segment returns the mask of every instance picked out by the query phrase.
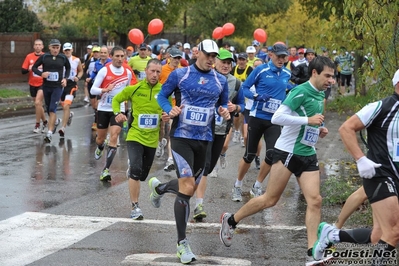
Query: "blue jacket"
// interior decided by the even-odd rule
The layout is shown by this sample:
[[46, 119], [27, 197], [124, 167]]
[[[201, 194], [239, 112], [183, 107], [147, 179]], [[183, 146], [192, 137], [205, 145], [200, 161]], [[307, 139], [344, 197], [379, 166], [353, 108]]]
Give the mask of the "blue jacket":
[[[244, 82], [242, 86], [245, 98], [253, 99], [254, 103], [250, 112], [250, 116], [259, 118], [270, 121], [274, 113], [282, 103], [286, 96], [286, 89], [292, 73], [285, 67], [278, 68], [270, 61], [269, 63], [261, 65], [255, 68]], [[269, 95], [270, 99], [266, 102], [261, 102], [254, 100], [254, 93], [249, 90], [255, 84], [256, 94], [260, 95], [265, 94]]]

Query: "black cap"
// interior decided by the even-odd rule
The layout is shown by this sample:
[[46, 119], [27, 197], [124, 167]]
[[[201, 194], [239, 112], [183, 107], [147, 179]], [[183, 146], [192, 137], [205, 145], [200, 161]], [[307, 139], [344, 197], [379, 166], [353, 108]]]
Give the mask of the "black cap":
[[288, 50], [286, 46], [286, 45], [279, 43], [272, 45], [271, 53], [272, 52], [276, 55], [284, 55], [288, 56]]
[[248, 57], [247, 53], [241, 52], [243, 53], [239, 53], [237, 57], [238, 58], [242, 58], [247, 59]]
[[61, 46], [61, 44], [59, 40], [57, 39], [51, 39], [50, 42], [49, 46], [50, 45], [51, 45], [58, 46], [56, 45]]
[[146, 49], [147, 51], [148, 48], [146, 43], [142, 43], [141, 45], [140, 43], [139, 50], [144, 49]]
[[310, 48], [307, 48], [305, 54], [306, 57], [306, 54], [311, 53], [316, 54], [314, 50]]

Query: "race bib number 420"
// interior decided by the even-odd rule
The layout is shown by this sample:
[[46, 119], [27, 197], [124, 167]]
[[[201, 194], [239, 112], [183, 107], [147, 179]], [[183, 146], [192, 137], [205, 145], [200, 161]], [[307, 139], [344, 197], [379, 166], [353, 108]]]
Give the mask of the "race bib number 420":
[[187, 124], [199, 126], [207, 126], [209, 121], [210, 112], [210, 108], [206, 108], [193, 106], [185, 106], [183, 114], [183, 122]]

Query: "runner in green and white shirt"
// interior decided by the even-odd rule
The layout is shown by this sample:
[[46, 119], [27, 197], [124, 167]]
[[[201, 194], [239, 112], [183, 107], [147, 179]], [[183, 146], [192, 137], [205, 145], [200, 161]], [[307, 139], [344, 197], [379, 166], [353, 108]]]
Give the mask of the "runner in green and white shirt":
[[327, 128], [321, 126], [324, 120], [323, 109], [324, 92], [333, 81], [335, 64], [328, 58], [320, 55], [309, 63], [309, 81], [298, 86], [292, 90], [274, 114], [271, 120], [273, 124], [284, 126], [280, 136], [276, 142], [272, 156], [272, 164], [266, 191], [263, 195], [252, 199], [234, 214], [224, 213], [221, 220], [222, 224], [220, 232], [220, 237], [225, 246], [230, 246], [235, 228], [241, 220], [262, 210], [274, 206], [279, 200], [292, 174], [294, 174], [306, 200], [306, 223], [308, 244], [306, 266], [315, 265], [327, 259], [312, 253], [313, 245], [317, 239], [317, 230], [321, 215], [320, 179], [318, 162], [314, 147], [319, 137], [325, 137], [328, 133]]

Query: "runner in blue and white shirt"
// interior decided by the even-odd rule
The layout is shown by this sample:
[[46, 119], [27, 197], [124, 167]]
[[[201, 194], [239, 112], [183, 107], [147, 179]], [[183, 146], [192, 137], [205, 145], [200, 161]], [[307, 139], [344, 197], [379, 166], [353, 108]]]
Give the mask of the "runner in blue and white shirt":
[[[213, 135], [215, 111], [226, 120], [230, 119], [230, 114], [227, 108], [229, 92], [228, 84], [226, 77], [216, 72], [212, 67], [219, 52], [218, 45], [213, 41], [208, 39], [201, 42], [198, 47], [199, 52], [196, 63], [188, 67], [174, 70], [169, 76], [166, 82], [162, 85], [162, 89], [158, 96], [158, 102], [162, 108], [173, 120], [170, 135], [172, 153], [175, 164], [178, 181], [173, 180], [162, 185], [156, 177], [149, 179], [149, 184], [152, 190], [150, 198], [154, 207], [160, 207], [160, 198], [167, 192], [172, 192], [177, 194], [174, 206], [175, 217], [178, 234], [177, 247], [177, 255], [184, 264], [194, 261], [196, 257], [192, 252], [186, 237], [186, 231], [187, 223], [190, 212], [190, 199], [193, 195], [200, 180], [205, 164], [208, 143], [213, 140]], [[168, 98], [174, 92], [177, 105], [172, 108]]]
[[[281, 126], [271, 124], [271, 118], [286, 97], [286, 89], [291, 74], [289, 70], [284, 67], [284, 61], [288, 55], [288, 49], [283, 43], [276, 43], [272, 48], [270, 52], [271, 60], [266, 64], [261, 65], [254, 69], [242, 85], [245, 97], [254, 100], [248, 123], [247, 144], [244, 156], [239, 164], [238, 175], [232, 190], [232, 201], [242, 201], [242, 181], [256, 155], [260, 139], [264, 136], [266, 147], [266, 153], [265, 158], [261, 165], [257, 180], [250, 192], [252, 196], [256, 197], [262, 194], [261, 184], [269, 172], [272, 164], [272, 157], [274, 145], [281, 132]], [[250, 88], [255, 85], [255, 93]]]

